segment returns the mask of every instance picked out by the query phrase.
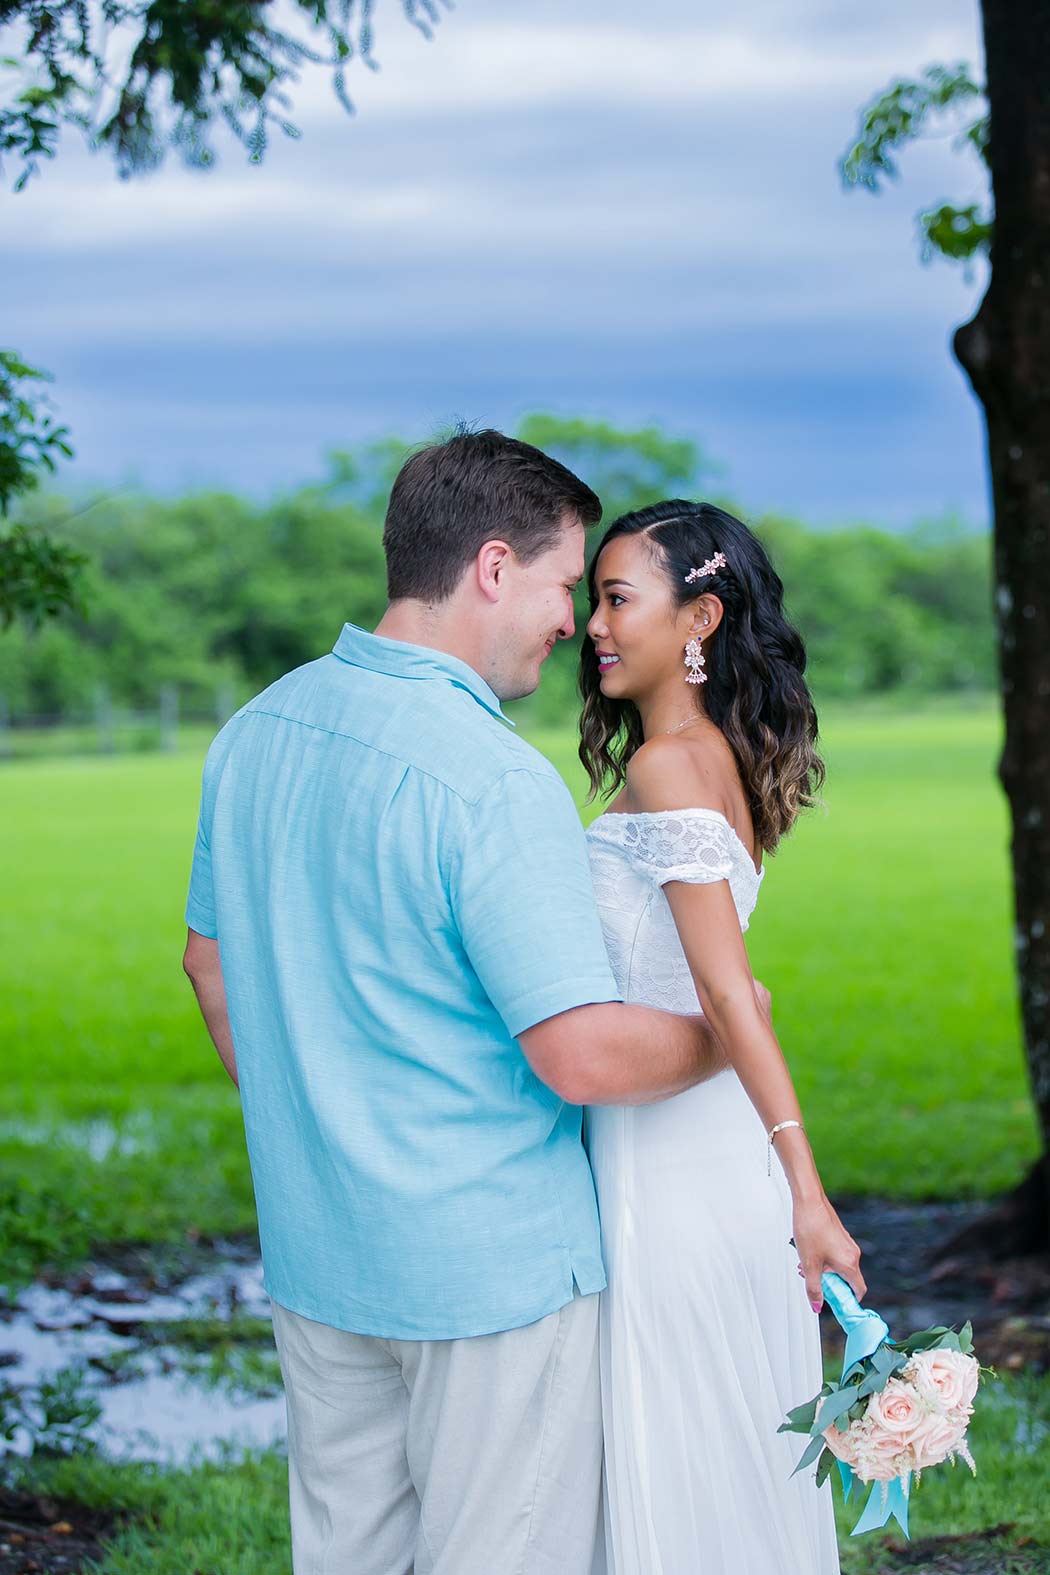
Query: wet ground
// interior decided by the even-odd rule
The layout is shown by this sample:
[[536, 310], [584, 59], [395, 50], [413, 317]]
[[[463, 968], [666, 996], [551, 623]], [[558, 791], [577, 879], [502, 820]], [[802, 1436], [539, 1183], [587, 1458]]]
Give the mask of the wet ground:
[[104, 1539], [114, 1530], [114, 1517], [41, 1496], [0, 1490], [0, 1575], [75, 1575], [102, 1553]]
[[[284, 1407], [256, 1244], [252, 1241], [191, 1242], [177, 1248], [112, 1248], [69, 1280], [34, 1283], [0, 1312], [0, 1384], [24, 1400], [25, 1416], [38, 1429], [48, 1393], [53, 1414], [112, 1457], [180, 1462], [234, 1445], [271, 1446], [284, 1437]], [[1050, 1370], [1050, 1261], [1030, 1258], [991, 1264], [971, 1250], [945, 1253], [945, 1243], [983, 1215], [987, 1206], [971, 1203], [921, 1204], [840, 1199], [840, 1214], [862, 1248], [869, 1303], [881, 1312], [897, 1337], [933, 1324], [959, 1325], [971, 1318], [981, 1363], [1007, 1370]], [[69, 1574], [84, 1569], [113, 1523], [76, 1506], [0, 1491], [0, 1575]], [[949, 1575], [999, 1575], [1005, 1571], [1050, 1573], [1045, 1551], [1014, 1548], [1005, 1564], [995, 1532], [980, 1536], [888, 1547], [879, 1574], [920, 1569]], [[829, 1356], [839, 1349], [835, 1321], [825, 1314], [823, 1324]], [[29, 1429], [17, 1427], [10, 1446], [23, 1453], [29, 1449]]]
[[[225, 1242], [162, 1256], [134, 1250], [86, 1267], [75, 1279], [58, 1284], [36, 1283], [20, 1294], [14, 1307], [0, 1314], [0, 1377], [18, 1390], [39, 1395], [41, 1384], [54, 1384], [59, 1375], [76, 1375], [76, 1391], [100, 1413], [87, 1432], [103, 1450], [118, 1457], [183, 1462], [192, 1454], [216, 1454], [227, 1444], [266, 1446], [279, 1441], [284, 1435], [284, 1404], [269, 1325], [269, 1306], [255, 1244]], [[22, 1427], [12, 1441], [15, 1450], [28, 1450], [28, 1430]]]
[[[961, 1326], [967, 1319], [972, 1321], [977, 1354], [984, 1365], [1015, 1372], [1025, 1368], [1041, 1372], [1050, 1371], [1050, 1254], [990, 1261], [986, 1252], [971, 1248], [951, 1249], [952, 1239], [987, 1216], [992, 1206], [975, 1202], [912, 1203], [870, 1199], [839, 1199], [839, 1214], [862, 1250], [862, 1265], [868, 1285], [866, 1303], [878, 1310], [889, 1323], [891, 1336], [901, 1337], [931, 1325]], [[828, 1316], [823, 1321], [827, 1338], [834, 1343], [836, 1325]]]
[[[90, 1432], [105, 1451], [124, 1457], [182, 1461], [194, 1452], [215, 1453], [224, 1443], [268, 1445], [283, 1438], [284, 1411], [269, 1325], [269, 1309], [254, 1241], [187, 1244], [183, 1249], [114, 1249], [70, 1280], [32, 1285], [0, 1317], [0, 1379], [22, 1391], [70, 1370], [79, 1373], [81, 1390], [101, 1411]], [[1008, 1369], [1050, 1366], [1050, 1264], [1029, 1260], [993, 1265], [959, 1256], [943, 1258], [944, 1243], [981, 1216], [986, 1206], [972, 1203], [917, 1204], [840, 1199], [840, 1214], [862, 1248], [869, 1303], [880, 1311], [898, 1336], [937, 1323], [957, 1325], [971, 1318], [982, 1362]], [[826, 1317], [824, 1334], [834, 1350], [836, 1325]]]

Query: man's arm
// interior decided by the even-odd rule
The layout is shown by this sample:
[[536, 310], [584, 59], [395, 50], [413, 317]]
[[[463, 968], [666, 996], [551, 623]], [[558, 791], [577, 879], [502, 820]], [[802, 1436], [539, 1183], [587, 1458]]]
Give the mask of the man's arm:
[[238, 1085], [236, 1057], [229, 1024], [225, 991], [217, 941], [198, 933], [190, 927], [182, 966], [190, 979], [208, 1030], [222, 1063], [234, 1084]]
[[[728, 1064], [719, 1041], [704, 1017], [679, 1015], [640, 1005], [625, 1003], [598, 1003], [577, 1007], [536, 1024], [519, 1035], [519, 1042], [535, 1074], [566, 1102], [579, 1105], [637, 1105], [661, 1101], [706, 1080], [725, 1069]], [[763, 1014], [770, 1016], [770, 994], [756, 980], [755, 991]]]
[[507, 769], [476, 801], [461, 805], [449, 830], [449, 901], [468, 958], [485, 993], [541, 1080], [567, 1101], [574, 1103], [644, 1103], [664, 1099], [722, 1070], [726, 1062], [704, 1019], [623, 1002], [610, 966], [596, 906], [584, 833], [569, 791], [551, 767], [525, 764]]

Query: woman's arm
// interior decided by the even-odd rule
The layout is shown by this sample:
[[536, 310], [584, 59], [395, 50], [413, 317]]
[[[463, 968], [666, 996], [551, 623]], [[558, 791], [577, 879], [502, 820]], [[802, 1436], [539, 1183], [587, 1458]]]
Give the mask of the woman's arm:
[[[703, 1012], [768, 1132], [780, 1122], [803, 1120], [790, 1072], [769, 1018], [759, 1008], [744, 940], [728, 881], [721, 879], [706, 884], [671, 880], [662, 887], [668, 900]], [[860, 1252], [826, 1197], [806, 1133], [799, 1127], [779, 1132], [773, 1143], [793, 1193], [795, 1239], [811, 1304], [822, 1303], [821, 1275], [826, 1269], [840, 1273], [861, 1297], [867, 1288], [859, 1269]], [[630, 774], [631, 809], [650, 811], [708, 807], [726, 813], [710, 779], [701, 785], [691, 760], [664, 745], [658, 753], [649, 745], [634, 758], [646, 768]], [[696, 795], [700, 785], [706, 791], [702, 802]]]

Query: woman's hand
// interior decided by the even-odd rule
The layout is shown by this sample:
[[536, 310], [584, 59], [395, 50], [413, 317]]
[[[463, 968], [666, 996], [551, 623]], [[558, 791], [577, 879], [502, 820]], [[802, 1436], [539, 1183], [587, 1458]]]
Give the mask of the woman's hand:
[[807, 1295], [814, 1310], [819, 1313], [824, 1296], [821, 1280], [823, 1272], [836, 1272], [850, 1284], [859, 1300], [866, 1294], [866, 1283], [859, 1267], [861, 1254], [857, 1244], [846, 1230], [828, 1199], [823, 1195], [811, 1200], [795, 1200], [793, 1213], [794, 1241], [800, 1260], [799, 1273], [805, 1277]]

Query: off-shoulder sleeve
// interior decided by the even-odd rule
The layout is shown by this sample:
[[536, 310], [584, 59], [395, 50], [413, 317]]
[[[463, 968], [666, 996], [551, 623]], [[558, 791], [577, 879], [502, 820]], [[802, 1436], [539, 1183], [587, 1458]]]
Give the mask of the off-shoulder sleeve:
[[625, 819], [625, 840], [632, 860], [660, 885], [674, 880], [696, 883], [710, 883], [729, 878], [733, 867], [732, 852], [732, 833], [726, 821], [718, 815], [694, 810], [677, 813], [668, 811], [652, 815], [632, 815]]

